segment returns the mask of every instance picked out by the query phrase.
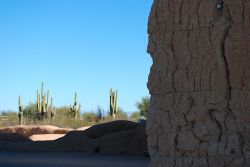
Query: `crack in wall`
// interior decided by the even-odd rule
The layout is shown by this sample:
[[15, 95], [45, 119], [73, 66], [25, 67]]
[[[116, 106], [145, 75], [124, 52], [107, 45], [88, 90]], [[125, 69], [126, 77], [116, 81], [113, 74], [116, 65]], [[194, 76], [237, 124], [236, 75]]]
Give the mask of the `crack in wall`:
[[[221, 43], [221, 49], [220, 47], [222, 57], [223, 57], [225, 64], [226, 78], [228, 86], [228, 112], [233, 115], [234, 119], [235, 122], [236, 120], [235, 116], [230, 106], [230, 102], [232, 98], [232, 89], [230, 81], [230, 74], [228, 62], [225, 52], [225, 47], [226, 41], [228, 38], [228, 33], [229, 35], [231, 28], [232, 30], [232, 25], [231, 16], [229, 16], [229, 20], [226, 27], [224, 31], [223, 37]], [[241, 153], [244, 159], [244, 165], [246, 162], [246, 158], [243, 152], [244, 142], [245, 144], [244, 138], [241, 132], [239, 131], [238, 130], [238, 135], [241, 136]], [[225, 125], [226, 129], [227, 131], [227, 127]]]

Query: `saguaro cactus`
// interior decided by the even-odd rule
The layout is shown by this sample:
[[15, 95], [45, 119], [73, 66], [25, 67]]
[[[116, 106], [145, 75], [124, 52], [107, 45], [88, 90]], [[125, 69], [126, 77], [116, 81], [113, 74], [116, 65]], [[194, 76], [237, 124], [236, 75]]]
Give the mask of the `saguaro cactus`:
[[18, 101], [18, 112], [19, 124], [22, 125], [23, 125], [23, 107], [21, 99], [21, 96], [19, 96]]
[[111, 88], [110, 91], [110, 114], [114, 120], [114, 117], [115, 119], [118, 109], [117, 103], [118, 95], [118, 91], [116, 90], [117, 91], [113, 91]]
[[41, 109], [41, 100], [40, 95], [38, 89], [37, 91], [37, 110], [39, 113], [40, 115]]
[[49, 105], [49, 90], [47, 90], [47, 99], [46, 106], [47, 116], [51, 118], [53, 118], [54, 114], [53, 99], [51, 96], [50, 103]]
[[72, 107], [70, 104], [70, 109], [74, 117], [74, 118], [78, 118], [80, 115], [80, 107], [81, 107], [80, 103], [78, 104], [77, 98], [77, 94], [75, 91], [74, 103]]
[[49, 108], [50, 118], [53, 119], [55, 115], [55, 109], [53, 105], [53, 98], [51, 97], [50, 107]]
[[38, 89], [37, 92], [37, 109], [38, 113], [42, 119], [43, 118], [50, 116], [50, 118], [53, 118], [54, 114], [54, 112], [53, 114], [54, 108], [52, 103], [53, 101], [51, 97], [51, 103], [49, 106], [49, 90], [47, 90], [47, 96], [45, 92], [44, 94], [44, 82], [42, 82], [41, 93], [41, 94], [40, 96]]

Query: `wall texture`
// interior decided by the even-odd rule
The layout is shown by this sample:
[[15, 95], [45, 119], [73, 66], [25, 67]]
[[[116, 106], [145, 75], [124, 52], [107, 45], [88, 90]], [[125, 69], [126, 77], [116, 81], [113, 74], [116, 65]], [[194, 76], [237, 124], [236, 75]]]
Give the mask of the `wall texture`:
[[233, 167], [250, 166], [250, 0], [224, 0], [224, 7], [222, 13], [218, 12], [216, 9], [217, 0], [155, 0], [153, 4], [149, 18], [148, 29], [149, 38], [148, 51], [151, 55], [153, 62], [149, 77], [148, 86], [151, 96], [151, 106], [147, 123], [148, 145], [151, 158], [151, 167], [226, 167], [224, 166]]

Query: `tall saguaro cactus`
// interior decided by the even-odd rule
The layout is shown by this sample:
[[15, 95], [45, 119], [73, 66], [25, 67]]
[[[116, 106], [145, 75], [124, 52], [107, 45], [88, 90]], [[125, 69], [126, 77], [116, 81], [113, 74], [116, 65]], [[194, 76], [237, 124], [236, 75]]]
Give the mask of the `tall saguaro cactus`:
[[53, 105], [52, 102], [53, 101], [51, 97], [51, 103], [49, 106], [49, 90], [47, 90], [47, 96], [45, 92], [44, 94], [44, 82], [42, 82], [41, 93], [40, 95], [38, 89], [37, 92], [37, 110], [39, 114], [42, 117], [40, 118], [44, 118], [50, 116], [50, 118], [53, 118], [54, 114], [53, 111], [54, 113], [54, 107], [51, 105]]
[[117, 103], [118, 95], [118, 91], [116, 90], [117, 91], [113, 91], [111, 88], [110, 91], [110, 114], [114, 120], [114, 117], [115, 119], [118, 109]]
[[41, 100], [40, 95], [38, 89], [37, 91], [37, 110], [39, 113], [40, 115], [41, 109]]
[[80, 103], [78, 104], [77, 98], [77, 94], [75, 91], [74, 103], [72, 107], [70, 104], [70, 109], [74, 117], [74, 118], [78, 118], [80, 115], [80, 107], [81, 107]]
[[23, 107], [21, 99], [21, 96], [19, 96], [18, 101], [18, 112], [19, 124], [22, 125], [23, 125]]

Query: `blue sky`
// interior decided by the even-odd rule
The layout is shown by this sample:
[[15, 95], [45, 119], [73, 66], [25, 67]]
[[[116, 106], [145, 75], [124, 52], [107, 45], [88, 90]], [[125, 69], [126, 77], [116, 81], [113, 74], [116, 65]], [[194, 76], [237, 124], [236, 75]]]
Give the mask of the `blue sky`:
[[113, 88], [118, 90], [118, 104], [124, 111], [131, 112], [136, 110], [135, 103], [148, 94], [146, 85], [149, 71], [152, 62], [150, 56], [146, 53], [147, 43], [147, 21], [149, 13], [153, 0], [39, 0], [0, 0], [0, 7], [0, 110], [17, 110], [17, 104], [18, 96], [21, 95], [23, 100], [23, 104], [26, 105], [36, 100], [36, 90], [41, 88], [41, 83], [44, 79], [46, 89], [50, 89], [52, 95], [56, 106], [63, 106], [72, 104], [75, 90], [79, 96], [79, 100], [83, 107], [83, 111], [95, 110], [98, 104], [105, 109], [108, 109], [109, 101], [109, 89]]

